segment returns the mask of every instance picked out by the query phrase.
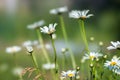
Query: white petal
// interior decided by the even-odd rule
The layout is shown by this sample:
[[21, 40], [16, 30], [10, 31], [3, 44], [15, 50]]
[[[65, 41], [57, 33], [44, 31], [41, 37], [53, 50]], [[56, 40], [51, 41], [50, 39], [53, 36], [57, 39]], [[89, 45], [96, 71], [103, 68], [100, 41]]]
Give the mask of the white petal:
[[109, 50], [116, 49], [116, 47], [110, 46], [106, 48]]

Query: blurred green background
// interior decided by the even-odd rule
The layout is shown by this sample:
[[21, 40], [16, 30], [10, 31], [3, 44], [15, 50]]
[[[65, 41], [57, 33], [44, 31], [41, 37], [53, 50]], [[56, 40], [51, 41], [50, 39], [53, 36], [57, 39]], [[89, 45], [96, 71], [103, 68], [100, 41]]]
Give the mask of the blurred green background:
[[[81, 10], [88, 9], [90, 10], [89, 14], [90, 13], [94, 14], [94, 16], [90, 18], [85, 21], [85, 26], [88, 40], [91, 37], [95, 37], [95, 40], [98, 41], [102, 41], [106, 44], [113, 40], [114, 41], [120, 40], [119, 29], [120, 31], [120, 0], [0, 0], [0, 65], [4, 64], [4, 63], [8, 65], [10, 67], [8, 68], [13, 67], [12, 62], [12, 56], [5, 53], [5, 51], [6, 47], [14, 45], [21, 45], [24, 41], [29, 40], [33, 40], [37, 39], [37, 35], [36, 35], [35, 31], [27, 29], [27, 27], [26, 26], [42, 19], [45, 20], [47, 26], [49, 23], [53, 23], [55, 22], [59, 23], [59, 21], [58, 16], [49, 14], [49, 10], [60, 7], [65, 6], [69, 7], [69, 11], [73, 10]], [[79, 36], [79, 29], [77, 21], [68, 17], [68, 13], [65, 13], [64, 15], [65, 25], [69, 37], [70, 38], [68, 39], [76, 44], [82, 39]], [[31, 64], [29, 60], [29, 58], [24, 58], [25, 54], [18, 54], [18, 62], [20, 62], [19, 65], [23, 65], [25, 67], [28, 65], [25, 63], [28, 63], [29, 67]], [[11, 77], [13, 75], [10, 75], [10, 70], [5, 71], [7, 72], [0, 72], [0, 80], [14, 80], [17, 78]], [[59, 29], [59, 25], [56, 33], [57, 33], [58, 40], [59, 39], [63, 39], [63, 35], [62, 37], [61, 32]], [[47, 36], [45, 35], [44, 36], [45, 41], [47, 41]], [[22, 56], [22, 60], [21, 58], [20, 56]]]

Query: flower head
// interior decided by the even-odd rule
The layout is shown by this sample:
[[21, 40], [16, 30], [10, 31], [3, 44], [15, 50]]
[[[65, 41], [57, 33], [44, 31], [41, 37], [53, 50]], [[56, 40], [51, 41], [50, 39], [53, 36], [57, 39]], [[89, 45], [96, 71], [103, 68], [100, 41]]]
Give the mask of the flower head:
[[76, 71], [74, 70], [70, 70], [66, 72], [68, 77], [75, 77]]
[[88, 59], [92, 60], [97, 59], [102, 56], [104, 56], [102, 54], [93, 52], [88, 53], [90, 54], [85, 54], [85, 56], [83, 56], [83, 57], [84, 60]]
[[53, 24], [49, 24], [48, 28], [47, 26], [44, 26], [43, 28], [39, 28], [41, 29], [41, 32], [48, 34], [52, 34], [56, 31], [55, 28], [57, 24], [58, 23]]
[[28, 52], [28, 53], [32, 53], [33, 51], [33, 47], [31, 46], [26, 46], [26, 48]]
[[35, 29], [40, 27], [44, 25], [45, 23], [45, 21], [44, 20], [40, 20], [40, 21], [34, 23], [27, 26], [28, 29]]
[[75, 74], [77, 74], [76, 70], [67, 70], [69, 71], [64, 72], [66, 71], [62, 71], [61, 76], [62, 80], [63, 79], [67, 77], [72, 78], [70, 77], [75, 77]]
[[9, 53], [15, 53], [20, 51], [21, 49], [21, 47], [17, 46], [14, 46], [6, 48], [6, 52]]
[[115, 56], [110, 60], [112, 61], [108, 61], [108, 59], [105, 64], [104, 62], [104, 66], [110, 69], [111, 70], [115, 70], [120, 68], [120, 58], [116, 56]]
[[65, 5], [64, 7], [62, 7], [50, 10], [50, 14], [56, 14], [54, 15], [58, 14], [61, 14], [68, 11], [68, 9]]
[[92, 14], [88, 14], [88, 15], [86, 14], [90, 11], [89, 10], [85, 10], [81, 11], [77, 10], [73, 10], [69, 13], [69, 17], [72, 18], [79, 19], [83, 19], [90, 18], [90, 17], [94, 15]]
[[112, 46], [107, 47], [108, 50], [116, 49], [120, 49], [120, 42], [119, 41], [115, 42], [111, 41]]

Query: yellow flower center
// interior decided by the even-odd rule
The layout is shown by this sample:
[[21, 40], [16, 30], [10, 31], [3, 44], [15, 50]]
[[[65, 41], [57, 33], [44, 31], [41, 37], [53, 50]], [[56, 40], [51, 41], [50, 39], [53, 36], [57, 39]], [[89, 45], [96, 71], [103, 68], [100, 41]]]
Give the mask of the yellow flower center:
[[118, 64], [117, 63], [113, 61], [113, 62], [110, 63], [110, 65], [114, 66], [114, 65]]
[[96, 56], [89, 56], [91, 57], [89, 58], [93, 60], [95, 57]]
[[69, 73], [68, 76], [69, 77], [73, 77], [75, 75], [73, 73]]
[[86, 19], [86, 16], [81, 16], [82, 19]]

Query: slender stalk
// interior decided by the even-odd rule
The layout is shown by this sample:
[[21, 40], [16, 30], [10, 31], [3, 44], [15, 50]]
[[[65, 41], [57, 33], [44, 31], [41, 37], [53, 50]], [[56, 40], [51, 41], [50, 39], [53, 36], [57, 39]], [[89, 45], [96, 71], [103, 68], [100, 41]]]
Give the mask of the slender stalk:
[[50, 59], [49, 58], [46, 50], [44, 44], [43, 39], [41, 33], [39, 29], [36, 29], [39, 41], [42, 46], [42, 51], [44, 55], [47, 62], [50, 63]]
[[55, 76], [56, 80], [57, 80], [58, 76], [58, 72], [57, 59], [57, 54], [56, 49], [54, 43], [54, 39], [52, 39], [52, 34], [50, 35], [51, 39], [52, 45], [54, 53], [54, 58], [55, 56], [54, 60], [55, 64]]
[[81, 34], [82, 37], [87, 51], [89, 53], [90, 52], [89, 49], [87, 40], [86, 35], [85, 29], [84, 26], [84, 20], [78, 20], [79, 25]]
[[[40, 74], [40, 72], [37, 61], [34, 55], [33, 54], [32, 52], [31, 55], [34, 66], [36, 67], [37, 72], [35, 73]], [[40, 77], [39, 80], [42, 80]]]
[[72, 51], [68, 43], [68, 40], [66, 31], [64, 23], [63, 16], [61, 15], [59, 15], [61, 25], [63, 36], [67, 46], [68, 46], [69, 50], [72, 63], [73, 68], [75, 69], [76, 68], [76, 64], [74, 56]]

